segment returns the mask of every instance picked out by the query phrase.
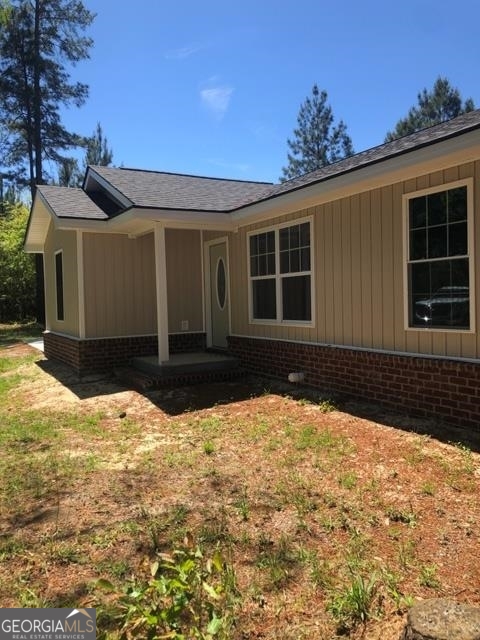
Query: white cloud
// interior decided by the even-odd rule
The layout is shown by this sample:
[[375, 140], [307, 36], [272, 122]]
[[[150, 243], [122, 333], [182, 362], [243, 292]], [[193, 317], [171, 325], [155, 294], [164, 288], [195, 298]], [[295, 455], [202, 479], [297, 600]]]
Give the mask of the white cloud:
[[204, 106], [218, 119], [222, 119], [228, 109], [231, 98], [234, 91], [233, 87], [221, 86], [204, 89], [200, 91], [201, 100]]
[[164, 58], [168, 60], [182, 60], [187, 58], [202, 50], [205, 46], [198, 44], [191, 44], [181, 48], [169, 50], [164, 53]]

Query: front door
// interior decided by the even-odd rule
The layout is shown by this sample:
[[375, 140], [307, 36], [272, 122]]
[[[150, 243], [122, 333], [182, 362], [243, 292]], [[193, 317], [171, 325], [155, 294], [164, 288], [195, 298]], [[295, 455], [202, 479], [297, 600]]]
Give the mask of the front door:
[[229, 299], [227, 245], [225, 240], [221, 242], [209, 245], [209, 268], [210, 312], [211, 346], [215, 348], [227, 348], [227, 337], [229, 333]]

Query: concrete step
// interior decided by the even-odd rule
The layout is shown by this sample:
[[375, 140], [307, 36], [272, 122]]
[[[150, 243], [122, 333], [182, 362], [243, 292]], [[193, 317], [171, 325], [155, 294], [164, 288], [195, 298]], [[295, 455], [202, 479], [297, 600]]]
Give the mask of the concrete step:
[[225, 353], [209, 352], [197, 352], [193, 353], [172, 354], [168, 362], [159, 364], [156, 356], [140, 357], [133, 359], [132, 366], [143, 372], [156, 377], [163, 377], [181, 374], [190, 374], [194, 373], [232, 370], [239, 367], [239, 360], [236, 358]]
[[137, 368], [132, 366], [128, 367], [117, 368], [114, 372], [116, 376], [125, 386], [136, 389], [141, 392], [162, 388], [193, 385], [215, 382], [229, 381], [241, 378], [248, 374], [245, 370], [238, 366], [230, 368], [220, 368], [184, 371], [175, 370], [167, 373], [158, 374], [141, 371]]

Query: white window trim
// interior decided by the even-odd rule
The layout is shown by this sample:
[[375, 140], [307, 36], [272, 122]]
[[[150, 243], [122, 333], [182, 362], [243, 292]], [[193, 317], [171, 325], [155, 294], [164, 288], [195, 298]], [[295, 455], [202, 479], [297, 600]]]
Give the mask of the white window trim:
[[[308, 216], [273, 225], [252, 230], [246, 234], [247, 256], [248, 294], [249, 320], [249, 324], [269, 326], [283, 326], [305, 328], [315, 328], [315, 312], [316, 308], [315, 295], [315, 251], [314, 220], [313, 216]], [[310, 270], [288, 274], [280, 274], [279, 230], [281, 229], [302, 224], [307, 222], [310, 224]], [[310, 275], [311, 299], [311, 320], [306, 321], [292, 320], [282, 320], [282, 278], [287, 277], [301, 276], [304, 275]], [[250, 237], [261, 234], [270, 232], [275, 231], [275, 274], [256, 278], [252, 278], [251, 273], [250, 246]], [[277, 319], [257, 319], [253, 317], [253, 290], [252, 283], [254, 279], [270, 279], [274, 278], [276, 283]]]
[[[474, 182], [472, 177], [464, 179], [404, 194], [402, 198], [403, 212], [403, 262], [404, 270], [403, 274], [404, 296], [404, 330], [411, 332], [445, 333], [450, 334], [475, 334], [476, 321], [475, 282], [474, 235]], [[469, 283], [470, 329], [454, 328], [412, 327], [409, 323], [409, 311], [410, 297], [408, 271], [409, 261], [409, 201], [414, 198], [435, 193], [439, 193], [463, 186], [467, 186], [467, 234], [469, 269]]]
[[[65, 322], [66, 309], [65, 308], [65, 273], [64, 262], [63, 249], [54, 252], [54, 263], [55, 285], [55, 316], [57, 322]], [[61, 320], [58, 316], [58, 311], [59, 307], [58, 302], [58, 293], [57, 270], [57, 255], [61, 255], [62, 260], [61, 264], [62, 268], [62, 295], [63, 317]]]

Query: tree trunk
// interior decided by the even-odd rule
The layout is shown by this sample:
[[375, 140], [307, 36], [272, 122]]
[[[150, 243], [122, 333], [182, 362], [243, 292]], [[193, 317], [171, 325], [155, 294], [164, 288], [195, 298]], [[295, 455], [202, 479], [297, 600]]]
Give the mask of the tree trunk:
[[[35, 166], [35, 176], [36, 184], [43, 184], [42, 157], [42, 123], [41, 108], [42, 100], [40, 79], [41, 73], [40, 33], [40, 24], [41, 0], [35, 0], [34, 45], [34, 95], [33, 99], [34, 121], [34, 134], [33, 138], [34, 142]], [[33, 199], [34, 193], [31, 194]]]

